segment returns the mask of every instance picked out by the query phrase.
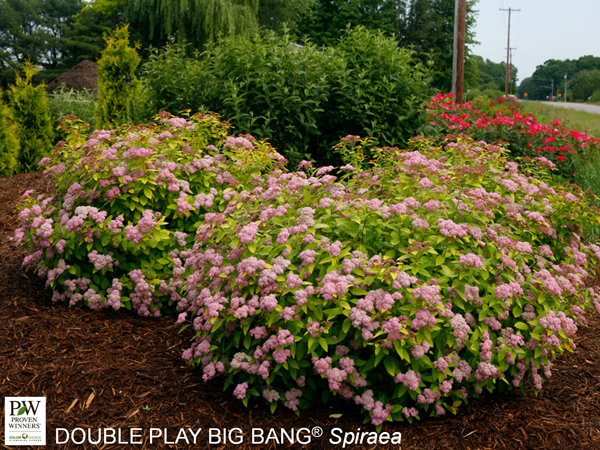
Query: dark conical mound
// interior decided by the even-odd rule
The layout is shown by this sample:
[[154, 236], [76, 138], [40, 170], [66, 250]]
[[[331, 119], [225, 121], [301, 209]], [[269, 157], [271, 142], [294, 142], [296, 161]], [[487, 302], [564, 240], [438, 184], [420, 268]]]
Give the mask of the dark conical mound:
[[98, 89], [98, 76], [97, 72], [98, 64], [89, 60], [84, 60], [68, 71], [60, 75], [46, 86], [46, 90], [49, 94], [64, 84], [69, 88], [77, 90], [87, 89], [96, 90]]

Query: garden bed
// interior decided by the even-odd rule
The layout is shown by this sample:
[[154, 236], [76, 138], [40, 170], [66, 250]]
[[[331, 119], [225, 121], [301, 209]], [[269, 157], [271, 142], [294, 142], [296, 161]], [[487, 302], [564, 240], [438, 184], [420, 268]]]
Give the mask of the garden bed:
[[[340, 427], [344, 432], [374, 430], [372, 425], [364, 424], [360, 407], [341, 402], [316, 405], [297, 416], [283, 407], [272, 414], [263, 402], [252, 402], [247, 409], [228, 391], [223, 394], [221, 381], [201, 382], [201, 370], [187, 367], [180, 357], [192, 334], [181, 333], [171, 317], [145, 319], [124, 311], [71, 308], [51, 302], [50, 295], [33, 271], [22, 271], [21, 265], [25, 252], [14, 248], [12, 237], [17, 224], [16, 203], [23, 192], [43, 186], [41, 172], [0, 179], [0, 392], [4, 396], [47, 396], [48, 448], [75, 448], [72, 443], [59, 446], [55, 442], [55, 428], [90, 428], [96, 433], [98, 428], [142, 428], [144, 444], [137, 448], [177, 447], [156, 440], [150, 445], [149, 428], [167, 428], [169, 440], [174, 441], [180, 428], [203, 429], [194, 448], [208, 448], [208, 428], [243, 428], [245, 435], [244, 443], [231, 448], [287, 448], [272, 441], [267, 445], [252, 445], [250, 429], [277, 430], [322, 427], [325, 435], [304, 446], [296, 444], [294, 448], [342, 448], [329, 442], [331, 429]], [[552, 378], [546, 382], [539, 396], [522, 395], [520, 391], [484, 396], [460, 408], [457, 415], [419, 421], [415, 423], [384, 423], [382, 431], [402, 433], [402, 449], [490, 449], [499, 448], [552, 449], [556, 448], [589, 449], [600, 447], [600, 354], [598, 339], [600, 320], [591, 313], [588, 327], [582, 327], [575, 338], [577, 348], [574, 354], [565, 354], [555, 361]], [[104, 448], [126, 448], [115, 443]], [[363, 445], [352, 445], [346, 448], [376, 447]], [[344, 414], [338, 418], [330, 418], [332, 414]]]

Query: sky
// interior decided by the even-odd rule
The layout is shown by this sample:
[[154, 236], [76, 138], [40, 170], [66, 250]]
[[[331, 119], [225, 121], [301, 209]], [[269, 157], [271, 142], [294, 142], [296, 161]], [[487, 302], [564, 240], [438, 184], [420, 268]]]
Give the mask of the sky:
[[564, 60], [575, 59], [587, 55], [600, 56], [600, 0], [479, 0], [475, 8], [479, 11], [475, 28], [475, 38], [480, 44], [472, 47], [473, 53], [496, 62], [506, 61], [508, 13], [499, 9], [520, 9], [520, 12], [513, 11], [511, 15], [511, 29], [510, 44], [512, 50], [512, 63], [518, 70], [518, 83], [532, 75], [537, 66], [550, 59]]

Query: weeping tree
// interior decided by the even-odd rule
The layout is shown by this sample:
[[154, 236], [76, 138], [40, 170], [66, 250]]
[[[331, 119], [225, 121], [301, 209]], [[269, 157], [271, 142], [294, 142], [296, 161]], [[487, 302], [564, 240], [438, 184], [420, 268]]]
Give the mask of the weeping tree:
[[219, 36], [240, 35], [252, 32], [258, 28], [258, 12], [259, 0], [133, 0], [129, 7], [129, 19], [145, 34], [150, 42], [163, 42], [170, 37], [180, 43], [185, 41], [190, 43], [197, 48], [201, 48], [206, 44], [215, 41]]

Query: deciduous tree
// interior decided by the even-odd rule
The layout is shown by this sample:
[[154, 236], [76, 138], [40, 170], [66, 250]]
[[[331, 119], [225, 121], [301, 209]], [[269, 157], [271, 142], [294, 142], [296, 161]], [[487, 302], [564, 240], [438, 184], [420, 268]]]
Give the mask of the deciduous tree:
[[187, 41], [197, 48], [202, 48], [205, 44], [216, 41], [219, 36], [247, 34], [256, 30], [258, 26], [258, 12], [259, 0], [133, 0], [128, 15], [131, 20], [150, 41], [157, 39], [164, 42], [169, 36], [179, 42]]

